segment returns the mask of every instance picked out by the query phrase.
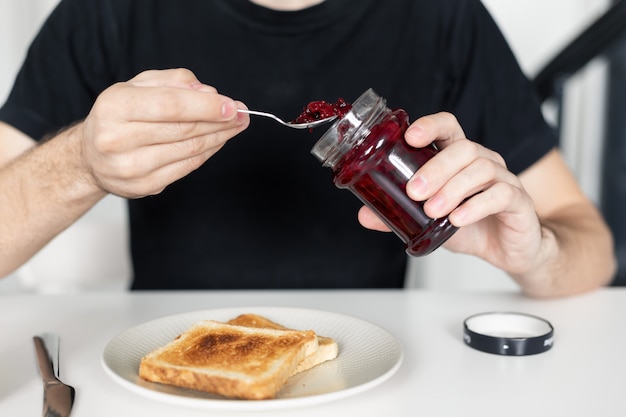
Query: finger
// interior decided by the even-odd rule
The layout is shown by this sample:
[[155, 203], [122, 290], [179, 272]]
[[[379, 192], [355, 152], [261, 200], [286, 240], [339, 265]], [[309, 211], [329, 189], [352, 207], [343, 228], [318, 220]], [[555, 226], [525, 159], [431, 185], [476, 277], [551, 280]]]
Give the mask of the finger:
[[436, 218], [445, 216], [467, 199], [490, 188], [495, 184], [500, 182], [509, 184], [513, 186], [519, 186], [519, 180], [501, 165], [495, 162], [485, 158], [481, 158], [474, 161], [460, 172], [449, 180], [434, 196], [426, 201], [424, 205], [424, 210], [429, 217]]
[[424, 147], [435, 141], [439, 147], [445, 147], [448, 143], [465, 138], [465, 134], [455, 116], [446, 112], [441, 112], [431, 115], [421, 117], [411, 124], [405, 133], [405, 140], [411, 145], [415, 147]]
[[125, 86], [108, 90], [98, 99], [88, 119], [92, 128], [91, 137], [98, 142], [101, 149], [111, 151], [128, 149], [134, 146], [177, 141], [239, 126], [243, 128], [249, 124], [249, 117], [237, 112], [238, 103], [227, 97], [190, 90], [166, 88], [135, 88], [129, 92], [125, 91]]
[[[505, 169], [506, 167], [504, 160], [500, 155], [476, 143], [466, 139], [461, 140], [456, 140], [425, 163], [407, 183], [407, 194], [413, 199], [417, 201], [424, 201], [430, 198], [444, 186], [449, 181], [477, 160], [484, 159]], [[476, 175], [473, 170], [469, 174]]]
[[102, 187], [108, 191], [125, 198], [138, 198], [158, 194], [175, 181], [187, 175], [198, 168], [203, 164], [212, 156], [222, 148], [222, 144], [189, 158], [178, 160], [168, 164], [159, 166], [154, 169], [139, 176], [130, 176], [132, 177], [120, 176], [109, 179], [109, 188]]
[[217, 93], [217, 88], [203, 84], [199, 81], [193, 72], [187, 69], [179, 68], [180, 69], [156, 70], [152, 70], [144, 71], [127, 82], [137, 87], [173, 87], [193, 89], [211, 93]]
[[204, 91], [171, 87], [146, 87], [142, 88], [126, 87], [120, 87], [120, 91], [114, 91], [121, 96], [111, 99], [112, 106], [123, 102], [125, 113], [125, 120], [132, 121], [187, 122], [204, 121], [224, 121], [234, 119], [237, 115], [237, 104], [232, 98], [215, 93], [208, 93]]
[[456, 227], [461, 227], [478, 222], [492, 215], [504, 216], [525, 210], [533, 210], [533, 207], [527, 208], [526, 206], [530, 200], [524, 200], [522, 189], [506, 182], [500, 182], [494, 184], [482, 192], [473, 196], [449, 214], [449, 219]]
[[[205, 155], [212, 155], [230, 139], [242, 131], [241, 125], [218, 131], [208, 134], [174, 142], [157, 143], [152, 145], [136, 148], [111, 159], [109, 163], [114, 164], [113, 170], [119, 178], [131, 179], [148, 175], [164, 166], [188, 162], [194, 169], [200, 166], [194, 164], [193, 159]], [[180, 178], [191, 171], [180, 172]], [[202, 163], [207, 159], [202, 159]]]
[[362, 206], [358, 213], [358, 219], [361, 225], [366, 228], [373, 230], [390, 232], [390, 228], [367, 206]]
[[172, 143], [158, 144], [147, 148], [148, 153], [145, 155], [149, 158], [153, 158], [153, 165], [160, 166], [175, 163], [204, 154], [217, 148], [221, 148], [226, 142], [234, 137], [243, 130], [240, 125], [231, 128], [218, 131], [209, 134]]
[[[438, 192], [424, 203], [424, 211], [429, 217], [436, 218], [443, 217], [465, 202], [470, 198], [486, 192], [499, 183], [507, 184], [515, 187], [520, 184], [515, 181], [514, 174], [504, 175], [500, 178], [495, 178], [490, 173], [494, 166], [488, 164], [483, 160], [470, 166], [451, 180]], [[478, 165], [489, 165], [489, 168], [478, 167]]]
[[249, 126], [249, 120], [240, 121], [237, 119], [232, 121], [224, 122], [149, 123], [137, 122], [128, 124], [119, 129], [98, 134], [92, 135], [91, 146], [100, 153], [106, 155], [120, 154], [133, 151], [135, 149], [148, 147], [160, 144], [164, 145], [191, 140], [195, 138], [231, 136], [233, 132], [239, 133]]

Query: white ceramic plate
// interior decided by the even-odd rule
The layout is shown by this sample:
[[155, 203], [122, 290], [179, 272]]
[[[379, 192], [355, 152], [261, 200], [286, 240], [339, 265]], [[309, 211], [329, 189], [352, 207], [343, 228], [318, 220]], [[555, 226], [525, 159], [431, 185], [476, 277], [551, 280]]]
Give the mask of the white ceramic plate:
[[[390, 333], [376, 325], [356, 318], [329, 312], [303, 309], [267, 307], [252, 307], [200, 311], [165, 317], [136, 326], [118, 335], [109, 342], [103, 351], [102, 362], [105, 369], [112, 378], [123, 386], [135, 392], [154, 399], [184, 406], [211, 409], [234, 410], [267, 410], [306, 406], [343, 398], [375, 387], [393, 375], [402, 362], [403, 352], [400, 344]], [[146, 381], [137, 376], [141, 358], [150, 351], [171, 341], [195, 322], [206, 319], [226, 321], [244, 313], [258, 314], [289, 328], [314, 330], [317, 334], [334, 338], [339, 346], [338, 357], [307, 371], [293, 376], [279, 393], [275, 399], [255, 401], [231, 399], [186, 389]]]

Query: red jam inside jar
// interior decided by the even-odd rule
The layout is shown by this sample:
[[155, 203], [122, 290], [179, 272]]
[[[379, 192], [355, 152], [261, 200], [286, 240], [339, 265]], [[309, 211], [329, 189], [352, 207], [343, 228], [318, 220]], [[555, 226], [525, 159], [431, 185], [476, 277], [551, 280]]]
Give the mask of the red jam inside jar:
[[420, 149], [408, 145], [404, 139], [404, 134], [409, 124], [408, 114], [403, 110], [390, 111], [385, 105], [385, 101], [370, 89], [354, 102], [353, 107], [342, 119], [337, 121], [322, 137], [314, 147], [312, 153], [333, 170], [333, 181], [337, 187], [349, 189], [365, 204], [371, 208], [406, 245], [406, 252], [413, 256], [422, 256], [432, 252], [446, 241], [458, 229], [449, 222], [448, 217], [436, 219], [429, 218], [423, 211], [423, 202], [417, 202], [408, 197], [405, 186], [416, 170], [438, 152], [434, 144]]

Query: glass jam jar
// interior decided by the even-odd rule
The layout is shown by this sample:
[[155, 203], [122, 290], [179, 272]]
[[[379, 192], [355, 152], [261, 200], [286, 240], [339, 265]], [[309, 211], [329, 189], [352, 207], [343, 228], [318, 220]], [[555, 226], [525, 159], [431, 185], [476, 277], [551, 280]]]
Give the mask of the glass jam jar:
[[410, 124], [407, 112], [401, 109], [392, 111], [387, 107], [385, 100], [370, 89], [365, 92], [353, 103], [352, 108], [344, 117], [336, 121], [314, 146], [311, 152], [327, 167], [332, 168], [334, 184], [341, 189], [348, 189], [358, 197], [364, 204], [371, 208], [406, 245], [407, 254], [414, 256], [423, 256], [435, 250], [454, 234], [457, 228], [450, 223], [447, 217], [435, 219], [430, 218], [423, 212], [423, 202], [417, 202], [408, 197], [405, 186], [417, 169], [438, 152], [434, 144], [421, 148], [415, 148], [408, 145], [404, 139], [404, 134]]

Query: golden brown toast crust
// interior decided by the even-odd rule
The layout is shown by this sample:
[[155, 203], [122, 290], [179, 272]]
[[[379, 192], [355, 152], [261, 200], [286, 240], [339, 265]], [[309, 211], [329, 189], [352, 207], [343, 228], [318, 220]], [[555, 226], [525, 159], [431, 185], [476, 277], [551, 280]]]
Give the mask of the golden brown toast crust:
[[142, 358], [139, 375], [143, 378], [150, 381], [174, 385], [236, 398], [253, 399], [273, 398], [306, 355], [306, 351], [317, 345], [315, 332], [246, 327], [233, 325], [207, 320], [197, 323], [168, 344], [151, 352]]
[[[317, 335], [318, 343], [318, 349], [313, 352], [309, 352], [304, 360], [298, 366], [295, 370], [294, 374], [307, 370], [323, 362], [336, 358], [338, 354], [338, 347], [336, 341], [329, 337]], [[287, 328], [264, 317], [255, 314], [248, 313], [239, 315], [235, 318], [228, 321], [229, 324], [257, 328], [266, 328], [288, 330]]]
[[242, 314], [233, 319], [229, 320], [227, 323], [241, 326], [257, 328], [270, 328], [283, 330], [287, 328], [270, 320], [262, 316], [256, 315], [257, 314], [245, 313], [247, 314]]

